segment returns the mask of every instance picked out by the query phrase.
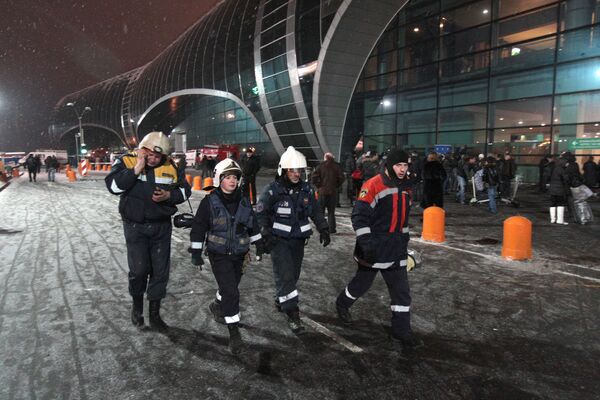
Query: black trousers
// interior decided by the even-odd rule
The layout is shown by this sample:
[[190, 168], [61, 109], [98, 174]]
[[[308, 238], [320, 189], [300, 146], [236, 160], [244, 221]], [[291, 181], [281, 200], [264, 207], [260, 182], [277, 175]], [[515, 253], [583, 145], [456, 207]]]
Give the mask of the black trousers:
[[240, 296], [238, 286], [241, 280], [244, 255], [224, 255], [213, 253], [209, 253], [209, 259], [213, 273], [217, 282], [218, 290], [216, 298], [221, 307], [222, 313], [227, 324], [232, 324], [240, 321], [239, 304]]
[[401, 336], [405, 335], [411, 331], [410, 320], [410, 308], [411, 300], [407, 272], [405, 267], [396, 265], [386, 269], [378, 269], [361, 267], [359, 266], [355, 275], [348, 285], [339, 295], [336, 301], [337, 305], [343, 308], [350, 308], [356, 300], [366, 293], [371, 286], [377, 273], [381, 272], [382, 276], [386, 283], [391, 301], [391, 316], [392, 334], [395, 336]]
[[36, 182], [37, 170], [28, 170], [29, 181], [31, 182], [32, 180]]
[[279, 238], [271, 251], [271, 258], [273, 265], [273, 269], [276, 291], [276, 295], [280, 303], [282, 311], [286, 312], [295, 310], [298, 306], [298, 298], [297, 283], [300, 277], [302, 261], [303, 262], [305, 239], [287, 239]]
[[128, 276], [129, 280], [129, 292], [132, 297], [141, 296], [146, 292], [148, 300], [159, 300], [165, 297], [167, 284], [169, 279], [170, 263], [170, 253], [172, 226], [171, 220], [146, 223], [123, 222], [127, 251], [129, 270]]
[[336, 231], [336, 227], [335, 210], [337, 202], [337, 194], [332, 195], [324, 195], [320, 196], [319, 200], [323, 214], [325, 214], [325, 209], [327, 212], [327, 218], [329, 227], [329, 231], [332, 233]]

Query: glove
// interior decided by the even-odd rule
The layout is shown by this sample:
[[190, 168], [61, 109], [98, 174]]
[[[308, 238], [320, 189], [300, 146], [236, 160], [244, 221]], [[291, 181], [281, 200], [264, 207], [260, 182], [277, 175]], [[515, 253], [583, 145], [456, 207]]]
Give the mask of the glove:
[[256, 260], [261, 262], [263, 254], [266, 254], [264, 241], [262, 238], [254, 243], [256, 247]]
[[276, 239], [271, 235], [267, 235], [269, 236], [263, 236], [263, 254], [270, 254], [276, 243]]
[[320, 243], [325, 247], [329, 245], [331, 241], [329, 232], [328, 230], [324, 230], [320, 232]]
[[204, 265], [204, 261], [202, 257], [202, 253], [200, 252], [198, 253], [192, 253], [192, 264], [198, 267], [199, 270], [202, 271], [202, 265]]

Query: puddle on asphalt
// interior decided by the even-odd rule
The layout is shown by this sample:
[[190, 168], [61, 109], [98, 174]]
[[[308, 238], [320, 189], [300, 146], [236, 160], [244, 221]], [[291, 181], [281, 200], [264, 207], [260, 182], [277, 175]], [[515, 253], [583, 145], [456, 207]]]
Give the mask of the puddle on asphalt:
[[483, 238], [481, 239], [475, 240], [475, 244], [476, 243], [480, 245], [494, 245], [499, 243], [499, 240], [491, 238]]

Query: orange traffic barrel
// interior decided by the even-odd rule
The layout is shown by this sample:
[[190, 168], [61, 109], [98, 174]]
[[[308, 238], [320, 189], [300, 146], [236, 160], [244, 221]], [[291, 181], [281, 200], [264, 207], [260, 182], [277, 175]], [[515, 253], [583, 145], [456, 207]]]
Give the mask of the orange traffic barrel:
[[211, 177], [208, 177], [204, 178], [202, 187], [205, 188], [205, 189], [213, 186], [213, 179]]
[[428, 241], [441, 243], [445, 241], [445, 210], [436, 206], [432, 206], [425, 209], [423, 214], [423, 218], [422, 239]]
[[71, 170], [70, 170], [66, 172], [67, 177], [69, 182], [75, 182], [76, 180], [76, 175], [75, 171]]
[[105, 164], [102, 169], [104, 171], [108, 171], [109, 164]]
[[195, 176], [193, 179], [193, 190], [201, 190], [202, 188], [201, 183], [201, 179], [203, 179], [199, 176]]
[[505, 220], [503, 226], [503, 234], [502, 257], [512, 260], [523, 260], [532, 258], [532, 224], [530, 220], [521, 216], [514, 216]]
[[19, 172], [19, 169], [20, 168], [16, 167], [12, 169], [12, 176], [14, 177], [18, 177], [20, 176]]
[[192, 176], [190, 174], [186, 174], [185, 177], [186, 180], [191, 187], [193, 183], [193, 181]]

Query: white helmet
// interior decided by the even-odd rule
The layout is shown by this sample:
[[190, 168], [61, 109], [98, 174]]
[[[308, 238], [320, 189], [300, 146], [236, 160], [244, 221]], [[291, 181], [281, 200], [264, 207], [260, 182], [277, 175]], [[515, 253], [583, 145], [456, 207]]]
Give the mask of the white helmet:
[[280, 177], [283, 169], [303, 169], [307, 168], [307, 164], [305, 156], [301, 153], [299, 151], [295, 150], [293, 146], [289, 146], [285, 152], [281, 156], [277, 172]]
[[242, 171], [238, 163], [228, 157], [217, 164], [214, 169], [214, 176], [213, 180], [216, 186], [218, 186], [223, 178], [229, 175], [236, 175], [238, 179], [238, 184], [239, 186], [239, 181], [242, 175]]
[[170, 155], [170, 147], [171, 147], [169, 139], [163, 132], [154, 131], [146, 134], [139, 144], [138, 149], [145, 148], [152, 151], [166, 155]]

